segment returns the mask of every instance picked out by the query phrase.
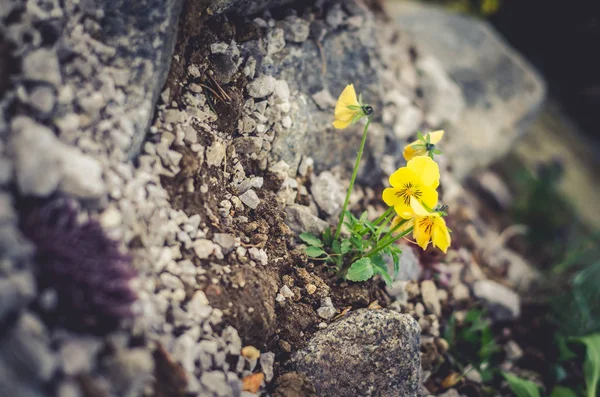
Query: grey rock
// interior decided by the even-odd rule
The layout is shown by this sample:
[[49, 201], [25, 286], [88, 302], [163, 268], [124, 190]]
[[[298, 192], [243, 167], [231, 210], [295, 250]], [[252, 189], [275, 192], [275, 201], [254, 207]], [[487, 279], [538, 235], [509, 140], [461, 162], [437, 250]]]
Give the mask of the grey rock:
[[320, 235], [329, 225], [327, 222], [312, 214], [308, 207], [296, 204], [285, 207], [286, 219], [286, 223], [292, 231], [299, 234], [305, 232], [314, 233], [312, 234]]
[[26, 306], [34, 297], [36, 292], [36, 288], [33, 276], [30, 272], [24, 271], [12, 273], [6, 278], [0, 278], [0, 321], [5, 318], [8, 314], [15, 313], [21, 308]]
[[260, 199], [259, 198], [254, 190], [250, 189], [245, 192], [239, 196], [239, 198], [244, 204], [252, 209], [256, 209], [260, 203]]
[[379, 310], [359, 309], [332, 323], [325, 329], [315, 333], [305, 348], [294, 353], [289, 361], [291, 369], [305, 374], [312, 382], [319, 396], [417, 396], [420, 386], [420, 329], [416, 321], [409, 315], [401, 314], [383, 309]]
[[33, 90], [30, 96], [29, 101], [32, 106], [39, 112], [44, 115], [51, 113], [55, 106], [56, 102], [56, 96], [55, 89], [49, 86], [44, 85], [40, 85]]
[[21, 193], [42, 196], [46, 196], [58, 189], [73, 196], [84, 199], [99, 198], [106, 189], [102, 177], [102, 167], [98, 161], [61, 142], [50, 129], [26, 117], [16, 117], [11, 124], [13, 134], [10, 147], [13, 153], [18, 184]]
[[516, 320], [520, 315], [520, 299], [517, 293], [505, 286], [491, 280], [477, 280], [473, 286], [473, 292], [475, 296], [483, 301], [493, 318], [498, 321], [509, 320]]
[[449, 389], [443, 393], [438, 395], [438, 397], [461, 397], [460, 393], [455, 389]]
[[275, 358], [275, 354], [271, 352], [262, 353], [259, 360], [261, 367], [262, 372], [265, 374], [265, 381], [270, 382], [273, 378], [274, 375], [273, 366]]
[[138, 154], [154, 114], [154, 108], [164, 87], [171, 64], [172, 56], [177, 34], [178, 21], [182, 8], [183, 0], [164, 1], [160, 0], [138, 0], [133, 7], [129, 0], [101, 0], [94, 3], [103, 12], [102, 25], [102, 38], [105, 45], [114, 48], [118, 48], [116, 64], [137, 66], [125, 70], [122, 83], [127, 89], [127, 99], [123, 107], [124, 113], [130, 115], [134, 133], [128, 153], [131, 159]]
[[212, 241], [205, 239], [199, 239], [194, 242], [193, 250], [200, 259], [207, 259], [210, 255], [214, 253], [214, 245]]
[[258, 189], [262, 187], [264, 182], [264, 178], [262, 177], [253, 177], [245, 179], [237, 186], [237, 189], [240, 194], [244, 193], [249, 190], [249, 189], [254, 188]]
[[336, 217], [341, 211], [346, 194], [343, 187], [335, 176], [329, 171], [321, 172], [317, 177], [312, 177], [311, 193], [316, 203], [322, 211], [331, 216]]
[[[444, 151], [452, 163], [454, 173], [461, 179], [478, 167], [482, 168], [506, 154], [516, 140], [520, 137], [535, 118], [545, 98], [545, 83], [538, 74], [487, 22], [412, 2], [396, 2], [387, 9], [402, 29], [410, 33], [416, 43], [420, 58], [434, 57], [450, 80], [443, 80], [431, 63], [425, 65], [425, 73], [430, 81], [428, 88], [431, 92], [425, 92], [426, 107], [437, 106], [437, 118], [429, 121], [436, 122], [445, 121]], [[455, 83], [460, 90], [459, 97], [451, 85]], [[431, 85], [437, 82], [443, 86], [437, 89]], [[457, 105], [464, 100], [464, 107], [461, 111]], [[442, 125], [430, 125], [432, 129]], [[472, 155], [464, 156], [465, 151]]]
[[491, 199], [493, 203], [504, 209], [510, 208], [513, 202], [513, 197], [508, 187], [497, 174], [488, 170], [479, 173], [473, 177], [473, 181], [476, 188], [482, 193]]
[[326, 297], [321, 300], [321, 307], [318, 308], [317, 311], [318, 316], [326, 320], [331, 320], [337, 313], [337, 311], [333, 305], [333, 304], [330, 297]]
[[[243, 58], [252, 58], [257, 60], [256, 70], [258, 74], [267, 74], [277, 79], [286, 81], [291, 93], [289, 110], [283, 123], [288, 128], [278, 129], [272, 144], [269, 162], [275, 164], [282, 160], [289, 164], [288, 175], [294, 176], [302, 158], [308, 155], [315, 159], [315, 171], [320, 172], [339, 164], [343, 165], [344, 171], [351, 171], [360, 139], [361, 124], [342, 130], [334, 130], [332, 126], [333, 117], [329, 106], [336, 104], [322, 94], [316, 96], [318, 103], [312, 98], [314, 94], [327, 90], [333, 97], [337, 97], [348, 83], [354, 82], [365, 99], [377, 109], [383, 108], [384, 76], [377, 25], [373, 16], [365, 7], [352, 7], [356, 12], [365, 17], [365, 22], [360, 29], [352, 30], [340, 29], [327, 32], [322, 41], [310, 40], [287, 45], [284, 49], [267, 56], [263, 54], [259, 41], [248, 41], [240, 45]], [[386, 149], [385, 138], [388, 130], [372, 124], [364, 158], [367, 163], [370, 158], [383, 153]], [[268, 34], [285, 25], [285, 20], [268, 30]], [[336, 54], [336, 57], [323, 57], [322, 54]], [[369, 172], [376, 173], [380, 171], [370, 168]], [[312, 21], [311, 27], [322, 21]], [[366, 179], [366, 172], [358, 175]]]
[[12, 198], [10, 194], [0, 191], [0, 224], [7, 223], [13, 223], [16, 219], [16, 214], [12, 202]]
[[57, 360], [55, 355], [51, 352], [48, 339], [43, 325], [38, 319], [29, 313], [21, 315], [16, 325], [13, 329], [8, 331], [4, 338], [0, 342], [0, 361], [4, 361], [10, 369], [10, 372], [24, 383], [29, 383], [33, 386], [40, 385], [51, 378], [54, 373], [57, 366]]
[[13, 132], [10, 145], [13, 155], [17, 182], [21, 193], [39, 196], [47, 196], [56, 190], [63, 174], [65, 165], [64, 146], [56, 137], [50, 129], [25, 117], [18, 117], [13, 120], [11, 125]]
[[26, 79], [36, 81], [46, 82], [58, 87], [62, 81], [58, 58], [56, 52], [49, 49], [38, 49], [28, 54], [24, 57], [22, 62], [23, 68], [23, 74]]
[[210, 0], [208, 6], [215, 15], [226, 11], [235, 13], [244, 16], [257, 13], [268, 8], [281, 6], [293, 2], [293, 0]]
[[264, 250], [256, 248], [257, 247], [253, 247], [248, 250], [248, 253], [253, 260], [261, 264], [262, 265], [267, 265], [268, 261], [268, 258], [266, 253]]
[[63, 155], [68, 156], [64, 161], [65, 166], [63, 172], [61, 181], [58, 187], [61, 191], [75, 197], [83, 199], [90, 199], [99, 198], [105, 191], [105, 184], [102, 177], [102, 167], [99, 161], [82, 153], [74, 148], [68, 148]]
[[272, 55], [277, 53], [281, 51], [285, 46], [285, 40], [284, 36], [285, 34], [283, 30], [284, 29], [276, 28], [272, 30], [267, 34], [267, 55]]
[[143, 390], [153, 381], [154, 361], [151, 351], [147, 348], [121, 349], [113, 356], [108, 359], [105, 366], [109, 369], [109, 376], [112, 386], [115, 390], [117, 395], [128, 396], [135, 396], [144, 395]]
[[13, 174], [13, 165], [10, 159], [4, 157], [0, 157], [0, 186], [3, 186], [8, 184], [11, 182]]
[[421, 283], [421, 293], [424, 305], [431, 312], [437, 316], [441, 316], [441, 306], [439, 298], [437, 292], [438, 292], [434, 282], [431, 280], [426, 280]]
[[[402, 254], [399, 255], [399, 268], [398, 273], [394, 279], [394, 280], [409, 281], [415, 281], [419, 279], [421, 269], [419, 260], [413, 248], [406, 244], [401, 244]], [[394, 274], [393, 258], [390, 256], [386, 256], [385, 258], [387, 265], [389, 274], [392, 275]]]
[[281, 25], [284, 31], [284, 36], [285, 40], [290, 42], [299, 43], [306, 41], [308, 39], [310, 32], [310, 26], [309, 22], [301, 18], [294, 16], [290, 16], [285, 19]]
[[263, 143], [263, 137], [239, 137], [234, 140], [234, 144], [237, 153], [243, 154], [247, 154], [256, 153], [260, 151], [262, 147]]
[[214, 393], [214, 395], [223, 397], [233, 395], [231, 389], [226, 380], [225, 373], [218, 371], [212, 371], [210, 372], [203, 372], [200, 378], [200, 381], [207, 391]]
[[89, 373], [94, 367], [96, 360], [96, 355], [102, 346], [102, 343], [100, 339], [88, 337], [82, 337], [67, 340], [61, 345], [59, 353], [61, 360], [62, 368], [66, 375], [71, 376], [75, 376], [84, 373]]
[[233, 235], [225, 233], [215, 233], [212, 238], [213, 241], [221, 247], [223, 253], [226, 254], [230, 252], [234, 249], [236, 243], [236, 239]]
[[247, 86], [247, 90], [249, 95], [254, 98], [263, 98], [273, 93], [275, 89], [275, 78], [271, 76], [267, 75], [262, 75], [251, 81]]
[[216, 166], [216, 167], [220, 166], [224, 159], [226, 154], [226, 149], [224, 144], [218, 140], [215, 139], [211, 145], [206, 150], [206, 155], [205, 159], [207, 165], [212, 166]]

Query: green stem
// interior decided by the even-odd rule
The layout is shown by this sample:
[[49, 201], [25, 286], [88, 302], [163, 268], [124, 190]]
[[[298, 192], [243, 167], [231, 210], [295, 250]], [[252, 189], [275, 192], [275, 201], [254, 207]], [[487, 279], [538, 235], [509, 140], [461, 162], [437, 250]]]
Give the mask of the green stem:
[[390, 223], [395, 215], [394, 213], [390, 213], [392, 214], [388, 214], [388, 215], [382, 223], [377, 229], [375, 235], [377, 240], [379, 240], [379, 238], [385, 227], [386, 227], [388, 223]]
[[[392, 238], [388, 238], [389, 234], [384, 237], [381, 241], [385, 241], [380, 246], [378, 243], [378, 246], [369, 252], [363, 255], [363, 257], [369, 257], [374, 255], [378, 253], [392, 244], [399, 239], [409, 234], [414, 229], [411, 227], [406, 230], [400, 234], [396, 236], [392, 236]], [[401, 225], [397, 225], [390, 233], [391, 233], [397, 229]], [[387, 241], [386, 239], [387, 236]]]
[[372, 115], [368, 117], [367, 122], [365, 126], [362, 138], [357, 157], [351, 178], [350, 183], [344, 203], [340, 216], [340, 218], [336, 230], [335, 237], [336, 241], [340, 236], [344, 218], [347, 208], [352, 190], [355, 182], [363, 152], [366, 141], [367, 133], [370, 124], [372, 119]]
[[389, 207], [386, 211], [379, 216], [373, 223], [376, 226], [384, 220], [393, 212], [394, 208], [395, 207]]

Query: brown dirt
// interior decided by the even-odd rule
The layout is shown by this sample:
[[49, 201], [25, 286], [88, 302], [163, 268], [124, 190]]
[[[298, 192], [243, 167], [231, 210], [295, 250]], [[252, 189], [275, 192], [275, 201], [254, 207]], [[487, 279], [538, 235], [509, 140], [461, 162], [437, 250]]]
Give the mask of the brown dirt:
[[[161, 182], [167, 191], [173, 208], [182, 210], [189, 215], [200, 214], [204, 226], [209, 228], [208, 239], [216, 232], [229, 233], [239, 237], [245, 247], [257, 246], [265, 249], [269, 257], [269, 265], [252, 267], [249, 260], [238, 260], [230, 255], [222, 260], [201, 260], [190, 250], [183, 250], [182, 255], [208, 271], [198, 279], [212, 306], [223, 311], [225, 323], [236, 327], [245, 345], [253, 345], [264, 351], [274, 351], [276, 355], [275, 371], [281, 373], [285, 371], [281, 364], [295, 351], [303, 347], [322, 321], [316, 314], [322, 297], [329, 295], [338, 310], [364, 308], [376, 299], [383, 307], [389, 302], [378, 281], [357, 284], [340, 282], [320, 264], [309, 261], [305, 254], [295, 248], [294, 235], [284, 223], [285, 215], [276, 199], [276, 193], [282, 181], [272, 174], [259, 171], [256, 162], [239, 156], [247, 173], [265, 177], [263, 188], [256, 191], [262, 202], [256, 210], [244, 209], [243, 213], [231, 214], [235, 217], [242, 215], [248, 218], [248, 223], [224, 224], [218, 213], [219, 204], [227, 193], [236, 194], [227, 184], [221, 168], [202, 166], [196, 154], [186, 147], [173, 147], [183, 155], [180, 173], [174, 177], [162, 177]], [[180, 23], [176, 54], [167, 84], [170, 89], [170, 102], [181, 103], [181, 82], [186, 80], [186, 69], [191, 64], [197, 65], [202, 73], [197, 82], [209, 87], [216, 92], [225, 92], [232, 100], [225, 102], [214, 96], [208, 96], [218, 116], [213, 129], [233, 136], [240, 116], [246, 79], [238, 72], [229, 84], [218, 86], [210, 76], [209, 46], [212, 42], [235, 39], [240, 41], [256, 38], [262, 32], [247, 25], [226, 23], [219, 17], [209, 21], [196, 15], [203, 15], [200, 5], [188, 1]], [[309, 381], [295, 374], [287, 374], [272, 382], [277, 383], [279, 395], [315, 395]], [[278, 291], [286, 283], [296, 296], [282, 305], [276, 304], [275, 297]], [[206, 146], [212, 144], [212, 135], [197, 128], [199, 142]], [[195, 190], [192, 194], [187, 191], [185, 181], [193, 177]], [[318, 287], [312, 296], [306, 290], [307, 283]], [[205, 183], [209, 188], [206, 194], [200, 193], [200, 188]], [[231, 170], [233, 163], [228, 155], [226, 167]], [[196, 291], [187, 291], [188, 300]], [[228, 272], [222, 272], [223, 266], [228, 266]]]

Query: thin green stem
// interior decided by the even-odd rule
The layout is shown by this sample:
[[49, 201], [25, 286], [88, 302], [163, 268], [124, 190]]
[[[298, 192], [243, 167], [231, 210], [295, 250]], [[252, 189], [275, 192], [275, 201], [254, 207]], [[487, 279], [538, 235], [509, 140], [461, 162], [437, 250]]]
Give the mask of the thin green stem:
[[396, 214], [392, 213], [390, 214], [389, 214], [377, 229], [375, 235], [376, 239], [379, 240], [379, 238], [384, 229], [388, 223], [390, 223], [393, 218], [395, 215]]
[[366, 141], [367, 133], [370, 124], [372, 119], [372, 115], [367, 117], [367, 122], [365, 126], [355, 164], [351, 178], [350, 183], [344, 203], [336, 230], [335, 237], [336, 240], [339, 239], [344, 219], [345, 213], [347, 209], [351, 193], [355, 182], [363, 152]]
[[[411, 232], [412, 232], [412, 226], [401, 233], [400, 234], [389, 239], [382, 244], [377, 246], [377, 247], [366, 253], [363, 257], [369, 257], [374, 255], [380, 252], [397, 241]], [[382, 240], [383, 241], [385, 240], [385, 236]], [[396, 229], [397, 225], [394, 229]]]
[[383, 221], [392, 213], [394, 209], [393, 207], [389, 207], [386, 211], [379, 216], [374, 222], [373, 220], [373, 225], [377, 226], [377, 225]]

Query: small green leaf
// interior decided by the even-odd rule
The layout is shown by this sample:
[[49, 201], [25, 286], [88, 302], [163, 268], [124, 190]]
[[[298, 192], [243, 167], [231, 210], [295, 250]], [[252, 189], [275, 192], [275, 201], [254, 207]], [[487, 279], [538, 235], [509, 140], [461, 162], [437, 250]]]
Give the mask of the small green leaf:
[[331, 247], [332, 247], [333, 252], [336, 254], [341, 254], [341, 246], [340, 241], [337, 240], [333, 242]]
[[523, 379], [509, 373], [503, 372], [502, 374], [508, 383], [510, 388], [517, 397], [540, 397], [539, 387], [533, 382], [525, 379]]
[[556, 386], [552, 391], [550, 397], [577, 397], [577, 393], [571, 389], [566, 387], [558, 386]]
[[310, 246], [306, 248], [305, 251], [307, 255], [308, 256], [312, 258], [317, 258], [321, 256], [326, 255], [326, 252], [322, 249], [318, 247]]
[[586, 357], [583, 366], [584, 376], [586, 384], [587, 397], [595, 397], [597, 396], [596, 392], [600, 378], [600, 333], [598, 333], [582, 337], [572, 339], [575, 341], [584, 344], [586, 347]]
[[394, 269], [394, 278], [396, 278], [398, 274], [399, 270], [399, 265], [400, 261], [399, 257], [399, 253], [395, 251], [392, 251], [391, 253], [393, 261]]
[[349, 269], [346, 276], [348, 280], [355, 281], [359, 282], [367, 280], [373, 276], [374, 272], [373, 266], [369, 258], [361, 258], [353, 263]]
[[364, 211], [361, 215], [359, 219], [359, 222], [364, 224], [367, 219], [368, 214], [367, 211]]
[[351, 249], [352, 244], [351, 243], [349, 240], [345, 239], [346, 240], [342, 240], [341, 244], [340, 249], [341, 254], [345, 254], [349, 252]]
[[331, 228], [326, 228], [326, 229], [323, 234], [323, 240], [326, 245], [330, 246], [333, 240], [333, 238]]
[[387, 266], [384, 259], [381, 255], [378, 254], [371, 257], [371, 261], [374, 267], [374, 274], [380, 274], [388, 287], [392, 286], [393, 280], [387, 270]]
[[322, 247], [323, 246], [323, 242], [316, 236], [310, 233], [304, 232], [306, 233], [300, 233], [299, 238], [308, 244], [312, 246], [318, 247]]

